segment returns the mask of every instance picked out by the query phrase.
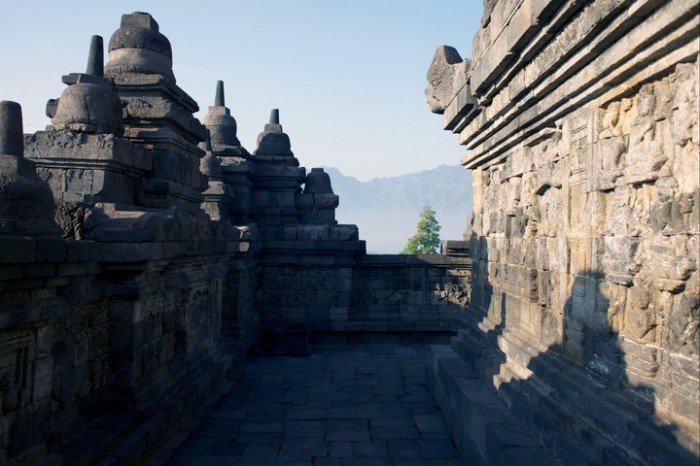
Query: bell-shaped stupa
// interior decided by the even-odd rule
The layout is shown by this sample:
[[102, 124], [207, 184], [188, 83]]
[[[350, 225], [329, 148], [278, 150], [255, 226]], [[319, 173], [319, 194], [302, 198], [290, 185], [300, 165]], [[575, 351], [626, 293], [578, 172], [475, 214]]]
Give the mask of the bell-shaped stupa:
[[202, 118], [202, 122], [209, 131], [212, 147], [221, 146], [227, 146], [240, 147], [240, 142], [237, 137], [237, 124], [229, 109], [225, 106], [224, 85], [223, 81], [219, 80], [217, 85], [214, 105], [209, 107], [208, 113]]
[[291, 145], [289, 137], [283, 130], [279, 117], [279, 109], [274, 109], [271, 111], [269, 123], [265, 125], [263, 132], [259, 134], [257, 139], [258, 147], [255, 152], [255, 155], [262, 155], [285, 156], [293, 157], [294, 155], [291, 150]]
[[47, 114], [51, 119], [53, 127], [58, 130], [65, 129], [89, 133], [109, 133], [121, 136], [125, 132], [122, 117], [122, 103], [114, 88], [111, 80], [103, 76], [103, 39], [99, 36], [93, 36], [91, 42], [86, 73], [72, 73], [63, 77], [62, 81], [68, 85], [59, 99], [50, 100], [47, 105]]
[[175, 80], [172, 68], [172, 51], [170, 42], [164, 35], [160, 33], [158, 24], [150, 14], [142, 12], [136, 12], [122, 15], [120, 28], [112, 36], [109, 43], [109, 60], [105, 68], [105, 73], [109, 76], [114, 76], [125, 73], [152, 74], [159, 74]]

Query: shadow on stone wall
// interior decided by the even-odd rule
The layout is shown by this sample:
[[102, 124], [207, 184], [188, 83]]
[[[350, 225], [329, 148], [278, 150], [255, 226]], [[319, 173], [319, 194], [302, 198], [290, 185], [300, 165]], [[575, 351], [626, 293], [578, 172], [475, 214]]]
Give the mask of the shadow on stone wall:
[[[656, 392], [652, 386], [630, 381], [630, 357], [623, 349], [623, 338], [609, 327], [610, 300], [601, 289], [606, 276], [590, 270], [576, 275], [571, 292], [566, 302], [561, 325], [562, 343], [553, 344], [540, 354], [525, 340], [526, 336], [516, 328], [518, 323], [507, 325], [507, 319], [519, 320], [517, 303], [509, 303], [509, 295], [504, 292], [494, 295], [487, 268], [486, 243], [482, 238], [471, 243], [482, 247], [482, 256], [474, 271], [474, 284], [482, 283], [482, 290], [473, 289], [471, 311], [477, 313], [473, 321], [480, 334], [480, 347], [475, 353], [475, 368], [488, 387], [495, 392], [517, 417], [535, 427], [542, 443], [553, 454], [555, 462], [566, 465], [604, 464], [609, 465], [649, 464], [654, 465], [698, 465], [698, 455], [681, 444], [686, 433], [676, 425], [664, 422], [655, 413]], [[602, 318], [606, 324], [605, 331], [598, 330]], [[580, 294], [594, 290], [595, 297]], [[478, 273], [484, 273], [482, 281], [477, 278]], [[597, 317], [599, 322], [590, 322]]]

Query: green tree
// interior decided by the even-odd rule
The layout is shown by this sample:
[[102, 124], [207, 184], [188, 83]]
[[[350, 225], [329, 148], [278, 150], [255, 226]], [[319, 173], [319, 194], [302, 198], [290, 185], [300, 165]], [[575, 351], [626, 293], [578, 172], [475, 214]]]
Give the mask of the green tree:
[[431, 207], [426, 205], [422, 209], [416, 229], [415, 235], [408, 239], [407, 244], [401, 254], [433, 254], [438, 253], [440, 244], [439, 232], [441, 228], [435, 216], [435, 212]]

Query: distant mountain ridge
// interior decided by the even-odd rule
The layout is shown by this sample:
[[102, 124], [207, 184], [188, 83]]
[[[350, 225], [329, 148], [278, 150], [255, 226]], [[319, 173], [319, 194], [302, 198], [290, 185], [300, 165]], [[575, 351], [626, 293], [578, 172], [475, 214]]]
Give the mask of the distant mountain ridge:
[[472, 188], [471, 173], [460, 166], [449, 166], [443, 165], [433, 169], [394, 177], [377, 178], [364, 182], [343, 174], [338, 169], [331, 167], [323, 167], [330, 176], [334, 192], [340, 196], [340, 205], [337, 211], [337, 218], [340, 223], [358, 224], [361, 239], [367, 240], [367, 251], [373, 253], [397, 253], [403, 249], [408, 238], [414, 234], [419, 212], [424, 205], [430, 205], [436, 212], [436, 216], [442, 228], [440, 235], [441, 239], [461, 239], [467, 223], [467, 219], [472, 209]]

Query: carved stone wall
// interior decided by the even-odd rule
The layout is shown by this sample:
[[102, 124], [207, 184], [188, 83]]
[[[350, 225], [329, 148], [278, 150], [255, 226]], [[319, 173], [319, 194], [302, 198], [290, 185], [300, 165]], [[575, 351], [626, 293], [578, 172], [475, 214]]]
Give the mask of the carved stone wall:
[[107, 324], [111, 359], [110, 386], [106, 396], [112, 404], [122, 406], [127, 409], [150, 413], [158, 409], [161, 400], [170, 398], [177, 390], [177, 386], [163, 381], [177, 381], [186, 374], [195, 372], [198, 365], [206, 365], [221, 357], [223, 283], [225, 276], [225, 257], [203, 254], [198, 258], [193, 257], [163, 258], [135, 266], [128, 263], [103, 265], [104, 275], [111, 278], [118, 273], [121, 291], [109, 297], [109, 318]]
[[[103, 243], [46, 238], [2, 236], [0, 240], [0, 378], [2, 385], [2, 422], [0, 426], [0, 459], [34, 465], [49, 460], [59, 464], [90, 464], [109, 453], [126, 464], [137, 463], [162, 446], [161, 441], [190, 419], [232, 363], [233, 356], [224, 354], [222, 335], [222, 298], [228, 258], [234, 253], [230, 243], [170, 243], [164, 252], [163, 244]], [[152, 420], [165, 416], [171, 421], [160, 425]]]
[[463, 89], [453, 89], [455, 97], [444, 111], [444, 127], [457, 133], [468, 150], [462, 164], [474, 170], [474, 213], [472, 234], [473, 287], [467, 325], [452, 345], [520, 419], [537, 426], [539, 439], [560, 463], [649, 464], [693, 464], [700, 454], [700, 330], [700, 205], [700, 129], [698, 125], [698, 5], [688, 1], [640, 2], [588, 1], [583, 2], [497, 1], [475, 38], [469, 83], [470, 102], [456, 98]]
[[229, 266], [225, 285], [223, 299], [222, 322], [225, 334], [235, 339], [244, 347], [248, 347], [257, 341], [260, 328], [260, 316], [256, 307], [255, 292], [257, 285], [254, 267], [242, 260], [234, 260]]
[[426, 256], [374, 255], [363, 259], [354, 271], [353, 286], [353, 298], [348, 322], [368, 322], [365, 326], [366, 331], [373, 329], [387, 331], [438, 331], [455, 329], [470, 298], [470, 259], [444, 256]]
[[257, 302], [265, 326], [269, 329], [279, 326], [297, 326], [320, 331], [361, 331], [382, 332], [443, 331], [457, 329], [470, 293], [470, 259], [444, 256], [371, 255], [343, 261], [335, 265], [318, 263], [318, 257], [302, 257], [296, 263], [283, 266], [260, 266]]
[[77, 430], [87, 426], [86, 408], [99, 406], [98, 394], [107, 385], [109, 371], [107, 325], [107, 306], [100, 293], [97, 263], [88, 259], [92, 249], [88, 246], [65, 244], [61, 239], [0, 238], [0, 250], [2, 277], [0, 299], [1, 318], [0, 325], [0, 378], [2, 385], [2, 426], [0, 430], [3, 459], [22, 457], [29, 462], [39, 462], [48, 450], [62, 444]]
[[[3, 179], [23, 181], [15, 172], [18, 165], [27, 179], [48, 190], [53, 201], [43, 206], [35, 202], [34, 217], [54, 216], [63, 232], [37, 229], [26, 239], [13, 210], [4, 209], [0, 223], [7, 225], [0, 240], [0, 304], [2, 311], [2, 399], [5, 406], [0, 424], [0, 464], [93, 464], [108, 456], [107, 463], [142, 464], [218, 390], [241, 347], [227, 348], [221, 317], [239, 303], [224, 298], [229, 265], [247, 266], [240, 259], [249, 249], [239, 230], [220, 218], [211, 218], [199, 207], [209, 181], [198, 168], [203, 152], [195, 145], [207, 136], [204, 127], [192, 116], [197, 104], [176, 86], [171, 70], [147, 68], [142, 52], [167, 43], [156, 22], [146, 13], [125, 14], [113, 44], [129, 46], [113, 56], [112, 79], [103, 78], [101, 61], [85, 74], [70, 74], [62, 80], [69, 86], [58, 101], [49, 101], [48, 109], [54, 126], [25, 137], [22, 145], [21, 114], [3, 101], [2, 141], [0, 149], [12, 151], [3, 155]], [[0, 202], [13, 205], [17, 196], [3, 183]], [[121, 101], [128, 102], [128, 118], [121, 113]], [[106, 115], [109, 102], [116, 103], [115, 111]], [[25, 145], [29, 161], [22, 158]], [[122, 137], [125, 121], [128, 135]]]

